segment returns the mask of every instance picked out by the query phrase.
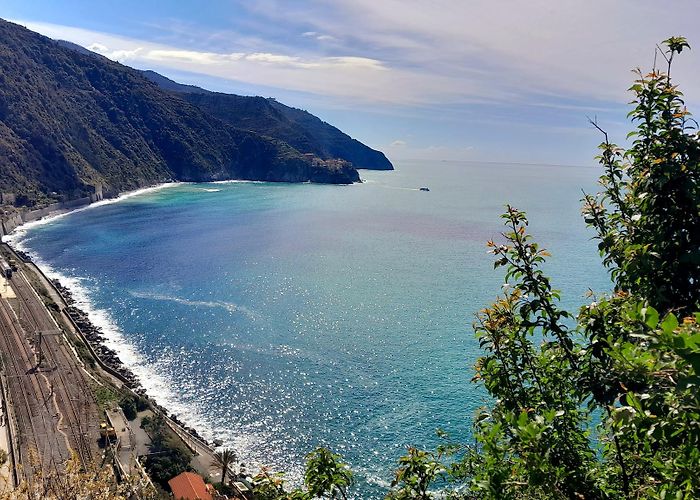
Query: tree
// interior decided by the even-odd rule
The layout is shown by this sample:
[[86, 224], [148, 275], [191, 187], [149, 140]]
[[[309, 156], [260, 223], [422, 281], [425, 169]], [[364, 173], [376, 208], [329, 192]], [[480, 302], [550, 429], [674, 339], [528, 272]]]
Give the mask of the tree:
[[222, 469], [221, 478], [221, 483], [225, 485], [225, 480], [228, 470], [229, 466], [237, 460], [237, 456], [234, 450], [228, 448], [224, 448], [214, 453], [214, 459], [216, 464]]
[[304, 478], [305, 484], [310, 495], [314, 497], [333, 498], [340, 498], [347, 499], [347, 488], [353, 484], [353, 475], [348, 466], [342, 462], [340, 456], [331, 452], [325, 448], [319, 447], [307, 455], [307, 463]]
[[[473, 445], [448, 444], [431, 453], [413, 448], [401, 459], [388, 499], [429, 499], [438, 486], [442, 497], [453, 499], [694, 499], [700, 491], [700, 310], [700, 134], [670, 76], [673, 58], [689, 46], [682, 37], [671, 37], [660, 54], [668, 64], [665, 71], [640, 72], [631, 90], [634, 95], [632, 146], [626, 150], [614, 145], [597, 122], [592, 122], [604, 135], [599, 160], [605, 170], [599, 181], [604, 191], [597, 195], [584, 195], [583, 219], [595, 230], [603, 263], [610, 269], [614, 293], [596, 296], [575, 315], [559, 307], [559, 293], [541, 268], [549, 254], [529, 236], [527, 214], [509, 205], [502, 217], [506, 226], [501, 243], [488, 242], [497, 268], [506, 268], [504, 294], [477, 315], [475, 330], [485, 354], [477, 361], [475, 378], [492, 397], [492, 404], [475, 416]], [[338, 457], [318, 451], [310, 455], [306, 482], [310, 492], [330, 493]], [[309, 498], [301, 489], [285, 494], [281, 479], [268, 476], [258, 484], [270, 486], [271, 499]]]
[[593, 123], [604, 135], [599, 159], [605, 170], [600, 180], [603, 190], [598, 196], [584, 195], [584, 220], [596, 231], [603, 263], [610, 268], [615, 290], [612, 295], [599, 296], [578, 312], [576, 329], [567, 328], [574, 318], [557, 307], [559, 295], [539, 268], [547, 255], [528, 235], [526, 214], [509, 206], [504, 216], [507, 227], [504, 244], [489, 243], [499, 267], [506, 267], [507, 292], [478, 316], [476, 331], [486, 355], [478, 360], [476, 378], [494, 398], [493, 407], [481, 413], [475, 423], [476, 446], [463, 456], [460, 469], [472, 495], [484, 498], [694, 498], [700, 488], [697, 472], [700, 468], [700, 313], [696, 313], [700, 300], [700, 142], [696, 125], [685, 108], [680, 91], [671, 82], [670, 73], [673, 57], [689, 46], [682, 37], [665, 40], [666, 73], [656, 69], [639, 77], [630, 89], [634, 94], [632, 145], [627, 151], [611, 143], [600, 125]]
[[476, 380], [481, 381], [494, 399], [493, 409], [483, 411], [477, 419], [474, 431], [479, 453], [469, 459], [479, 462], [473, 467], [472, 488], [489, 498], [556, 496], [563, 498], [598, 498], [595, 471], [595, 454], [589, 445], [589, 419], [584, 406], [586, 396], [578, 388], [577, 379], [581, 346], [576, 343], [567, 324], [570, 314], [557, 308], [559, 294], [552, 286], [540, 267], [548, 253], [537, 245], [527, 233], [528, 220], [523, 212], [509, 206], [503, 216], [507, 229], [504, 244], [487, 243], [496, 257], [495, 267], [506, 267], [506, 293], [497, 302], [479, 313], [475, 327], [481, 346], [488, 353], [479, 359], [476, 366]]
[[421, 450], [413, 447], [409, 447], [408, 454], [399, 459], [399, 468], [391, 485], [394, 489], [389, 493], [388, 498], [395, 500], [406, 500], [410, 499], [423, 500], [429, 500], [433, 498], [428, 491], [430, 486], [438, 477], [446, 472], [444, 466], [439, 460], [434, 453]]
[[168, 480], [187, 470], [191, 470], [190, 465], [192, 453], [167, 425], [163, 416], [158, 413], [150, 417], [146, 416], [142, 420], [141, 424], [148, 434], [151, 440], [149, 447], [149, 452], [144, 463], [146, 469], [153, 480], [166, 489]]
[[342, 457], [329, 451], [325, 448], [319, 447], [307, 455], [307, 462], [304, 477], [305, 490], [298, 488], [289, 491], [285, 489], [284, 475], [280, 473], [272, 473], [263, 468], [253, 480], [253, 492], [256, 499], [263, 500], [308, 500], [312, 498], [347, 499], [347, 490], [353, 483], [353, 475], [348, 466], [342, 462]]
[[594, 123], [604, 134], [599, 160], [606, 171], [600, 180], [604, 190], [597, 196], [585, 196], [584, 212], [587, 223], [596, 230], [600, 242], [599, 247], [605, 263], [611, 270], [617, 290], [631, 293], [654, 304], [663, 315], [672, 310], [689, 313], [699, 308], [700, 291], [700, 230], [700, 144], [697, 133], [697, 124], [685, 107], [681, 92], [671, 82], [671, 68], [674, 56], [689, 46], [683, 37], [671, 37], [664, 42], [668, 50], [659, 52], [667, 62], [667, 72], [655, 69], [647, 75], [637, 69], [638, 77], [630, 89], [635, 94], [634, 109], [628, 114], [638, 127], [627, 136], [634, 139], [631, 148], [626, 151], [609, 141], [606, 133]]
[[270, 472], [267, 468], [263, 467], [258, 474], [252, 480], [254, 497], [257, 500], [275, 500], [287, 498], [287, 494], [284, 488], [284, 477], [283, 473], [278, 473]]
[[135, 399], [130, 397], [125, 397], [120, 400], [120, 407], [121, 407], [125, 417], [130, 421], [133, 421], [137, 416], [138, 411]]

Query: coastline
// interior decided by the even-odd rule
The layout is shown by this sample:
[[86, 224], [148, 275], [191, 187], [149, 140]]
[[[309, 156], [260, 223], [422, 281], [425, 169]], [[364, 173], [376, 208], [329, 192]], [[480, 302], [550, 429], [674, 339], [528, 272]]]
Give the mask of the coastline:
[[[30, 287], [38, 294], [42, 294], [48, 301], [43, 303], [63, 330], [74, 356], [84, 371], [98, 386], [110, 388], [123, 396], [128, 395], [138, 398], [145, 398], [148, 402], [148, 410], [162, 417], [165, 424], [176, 437], [192, 454], [192, 465], [198, 473], [204, 477], [214, 478], [218, 475], [214, 469], [216, 447], [200, 435], [196, 429], [181, 421], [151, 395], [147, 394], [139, 384], [135, 384], [121, 373], [104, 362], [103, 356], [94, 351], [95, 342], [91, 342], [85, 335], [86, 324], [89, 320], [76, 322], [72, 313], [77, 310], [72, 304], [71, 294], [65, 288], [50, 278], [32, 261], [27, 262], [7, 244], [2, 244], [3, 252], [7, 253], [19, 263], [25, 276], [29, 276]], [[117, 458], [114, 464], [122, 474], [132, 474]], [[143, 468], [135, 457], [137, 466], [143, 474]], [[93, 398], [97, 398], [96, 392], [92, 392]], [[3, 406], [7, 397], [3, 394]], [[17, 435], [16, 429], [12, 434]], [[111, 417], [107, 415], [108, 422]], [[150, 478], [145, 479], [150, 483]]]
[[[71, 214], [119, 202], [139, 195], [158, 191], [165, 188], [187, 184], [183, 182], [167, 182], [120, 193], [114, 197], [87, 202], [83, 199], [75, 200], [61, 204], [53, 204], [35, 211], [19, 212], [8, 219], [2, 220], [2, 227], [0, 231], [1, 241], [7, 243], [16, 248], [15, 243], [28, 229], [49, 223]], [[3, 228], [7, 227], [8, 221], [11, 229], [7, 231]], [[37, 216], [32, 215], [38, 212], [42, 213]]]
[[[99, 282], [86, 275], [77, 274], [69, 268], [56, 269], [42, 259], [42, 247], [35, 242], [33, 229], [50, 224], [68, 215], [173, 186], [184, 185], [183, 191], [220, 191], [224, 184], [271, 184], [263, 181], [228, 180], [203, 183], [166, 183], [126, 193], [116, 198], [94, 203], [88, 206], [53, 213], [39, 220], [29, 222], [17, 228], [7, 239], [12, 248], [22, 251], [28, 250], [36, 268], [56, 287], [52, 280], [57, 278], [61, 286], [70, 290], [78, 307], [90, 320], [92, 327], [102, 328], [107, 346], [115, 349], [119, 360], [130, 369], [136, 364], [137, 370], [133, 372], [141, 382], [146, 394], [164, 416], [171, 418], [179, 433], [196, 442], [201, 439], [201, 446], [207, 446], [209, 450], [223, 446], [234, 448], [244, 457], [249, 470], [255, 470], [268, 461], [256, 453], [261, 443], [265, 443], [266, 438], [253, 431], [243, 433], [237, 426], [229, 427], [211, 421], [197, 405], [193, 407], [183, 398], [179, 379], [171, 376], [158, 361], [148, 357], [150, 352], [138, 349], [139, 332], [118, 325], [122, 318], [108, 310], [110, 304], [99, 301], [97, 289]], [[286, 467], [290, 480], [299, 482], [301, 471], [295, 468]], [[216, 438], [220, 438], [225, 441], [221, 444]]]
[[107, 312], [94, 307], [90, 301], [88, 289], [81, 284], [81, 279], [67, 276], [55, 270], [21, 242], [28, 231], [36, 227], [50, 223], [69, 215], [89, 209], [120, 202], [133, 197], [189, 183], [179, 182], [167, 182], [123, 193], [116, 197], [93, 202], [73, 208], [58, 208], [35, 220], [29, 220], [14, 227], [11, 233], [2, 236], [1, 240], [21, 261], [33, 267], [35, 272], [59, 295], [66, 306], [62, 311], [87, 345], [91, 355], [102, 370], [121, 382], [124, 388], [136, 394], [146, 395], [162, 414], [176, 433], [187, 435], [189, 440], [195, 442], [190, 447], [204, 448], [213, 453], [214, 447], [197, 429], [197, 415], [191, 415], [193, 422], [184, 422], [178, 417], [191, 411], [174, 401], [173, 392], [166, 381], [148, 364], [124, 335]]

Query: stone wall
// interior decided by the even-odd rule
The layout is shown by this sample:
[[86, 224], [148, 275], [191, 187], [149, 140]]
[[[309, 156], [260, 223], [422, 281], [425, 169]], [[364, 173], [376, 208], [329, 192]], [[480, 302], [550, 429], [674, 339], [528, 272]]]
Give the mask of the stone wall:
[[34, 221], [51, 214], [55, 212], [73, 209], [88, 205], [92, 202], [91, 196], [63, 202], [57, 202], [37, 210], [25, 211], [22, 212], [22, 218], [23, 222], [27, 222]]
[[6, 235], [12, 232], [16, 227], [20, 226], [23, 222], [20, 213], [15, 213], [0, 221], [0, 236]]
[[64, 202], [57, 202], [37, 210], [21, 210], [5, 216], [0, 221], [0, 236], [8, 235], [17, 227], [24, 223], [34, 221], [57, 212], [65, 211], [89, 205], [91, 203], [102, 199], [102, 192], [100, 188], [98, 197], [97, 193], [90, 196]]

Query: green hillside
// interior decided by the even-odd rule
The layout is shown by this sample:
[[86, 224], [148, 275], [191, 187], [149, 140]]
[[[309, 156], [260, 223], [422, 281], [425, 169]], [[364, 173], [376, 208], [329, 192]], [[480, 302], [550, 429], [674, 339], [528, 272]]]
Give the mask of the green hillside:
[[16, 204], [29, 206], [84, 196], [90, 193], [94, 184], [101, 183], [108, 192], [124, 191], [167, 180], [204, 181], [235, 178], [267, 181], [349, 183], [359, 181], [357, 171], [346, 162], [325, 162], [306, 156], [282, 141], [241, 129], [210, 115], [177, 95], [164, 90], [145, 78], [140, 72], [111, 61], [72, 50], [57, 42], [12, 23], [0, 20], [0, 192], [17, 194]]

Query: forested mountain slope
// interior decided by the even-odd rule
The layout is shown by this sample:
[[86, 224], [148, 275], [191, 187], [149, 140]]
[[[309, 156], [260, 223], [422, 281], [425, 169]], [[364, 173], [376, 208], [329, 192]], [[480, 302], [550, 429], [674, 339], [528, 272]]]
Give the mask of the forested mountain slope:
[[202, 181], [236, 178], [267, 181], [351, 183], [360, 180], [357, 171], [346, 162], [325, 162], [304, 155], [285, 142], [238, 128], [209, 114], [176, 94], [162, 89], [135, 70], [104, 58], [82, 53], [15, 24], [0, 20], [0, 192], [16, 194], [16, 205], [33, 205], [80, 197], [91, 193], [95, 184], [101, 184], [109, 192], [128, 190], [167, 180]]

